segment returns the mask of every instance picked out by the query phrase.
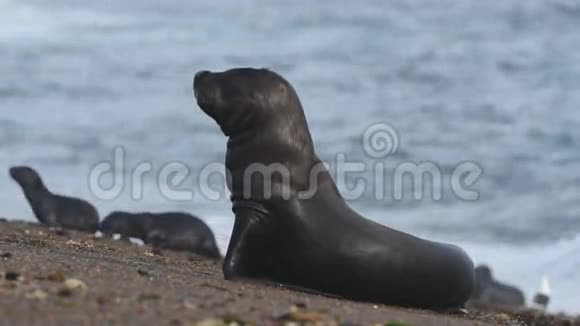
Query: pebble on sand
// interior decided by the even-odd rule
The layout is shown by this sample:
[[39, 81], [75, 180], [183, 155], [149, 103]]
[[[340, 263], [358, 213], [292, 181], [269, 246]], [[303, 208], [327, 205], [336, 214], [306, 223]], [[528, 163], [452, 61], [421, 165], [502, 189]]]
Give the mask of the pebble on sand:
[[28, 299], [44, 300], [48, 296], [47, 293], [39, 289], [36, 290], [26, 294], [25, 297]]

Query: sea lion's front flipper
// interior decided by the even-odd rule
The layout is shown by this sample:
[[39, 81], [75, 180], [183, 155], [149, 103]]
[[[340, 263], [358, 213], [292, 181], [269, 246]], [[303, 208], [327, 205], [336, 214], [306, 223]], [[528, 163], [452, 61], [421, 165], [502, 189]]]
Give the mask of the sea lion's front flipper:
[[263, 250], [260, 245], [264, 245], [265, 241], [259, 241], [259, 239], [265, 240], [257, 234], [264, 233], [263, 226], [264, 219], [263, 217], [264, 213], [250, 208], [243, 207], [236, 209], [236, 216], [233, 230], [224, 263], [223, 268], [224, 277], [228, 280], [250, 278], [259, 278], [261, 265], [259, 252]]

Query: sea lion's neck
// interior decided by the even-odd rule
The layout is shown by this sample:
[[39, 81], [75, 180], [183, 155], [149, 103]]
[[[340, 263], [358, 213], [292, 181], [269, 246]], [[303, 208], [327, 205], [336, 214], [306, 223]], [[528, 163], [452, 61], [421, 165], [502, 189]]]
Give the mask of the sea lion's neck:
[[[227, 155], [235, 154], [237, 163], [247, 161], [245, 160], [239, 161], [239, 155], [244, 154], [253, 154], [249, 156], [251, 163], [258, 163], [269, 164], [275, 162], [301, 162], [307, 164], [316, 163], [317, 158], [314, 151], [314, 147], [307, 125], [301, 125], [301, 127], [272, 124], [266, 127], [247, 129], [239, 133], [233, 134], [229, 136], [227, 144]], [[234, 162], [225, 162], [233, 166], [240, 167]], [[242, 163], [242, 168], [245, 168]]]
[[256, 201], [243, 199], [234, 199], [233, 202], [232, 210], [235, 214], [241, 210], [250, 210], [258, 214], [258, 215], [262, 215], [264, 216], [268, 214], [268, 210], [266, 209], [264, 205]]
[[40, 180], [32, 184], [20, 184], [25, 196], [30, 203], [35, 203], [43, 199], [48, 195], [52, 194]]
[[309, 188], [312, 167], [319, 162], [314, 152], [314, 148], [307, 125], [296, 120], [289, 119], [275, 122], [253, 129], [248, 129], [241, 133], [229, 137], [226, 156], [226, 165], [228, 176], [228, 184], [234, 205], [238, 202], [253, 201], [258, 205], [268, 203], [267, 207], [281, 199], [286, 200], [293, 198], [299, 192]]
[[315, 154], [311, 143], [305, 143], [290, 139], [284, 139], [279, 137], [268, 135], [268, 133], [263, 133], [259, 134], [246, 134], [230, 138], [227, 145], [226, 164], [227, 172], [232, 174], [232, 176], [241, 175], [245, 173], [251, 173], [252, 169], [257, 169], [262, 172], [262, 167], [266, 169], [272, 169], [279, 172], [281, 169], [287, 171], [287, 176], [294, 182], [298, 182], [309, 178], [311, 167], [319, 161]]
[[47, 200], [50, 200], [52, 194], [44, 185], [41, 181], [39, 181], [32, 184], [20, 184], [24, 194], [32, 209], [34, 214], [40, 222], [48, 223], [47, 218], [47, 212], [42, 208], [46, 205], [42, 204]]

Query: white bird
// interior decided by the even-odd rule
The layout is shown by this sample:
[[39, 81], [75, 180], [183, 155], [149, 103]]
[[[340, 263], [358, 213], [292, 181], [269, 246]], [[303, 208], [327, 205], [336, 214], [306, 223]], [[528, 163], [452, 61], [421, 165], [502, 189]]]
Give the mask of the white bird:
[[542, 278], [542, 281], [541, 286], [539, 292], [541, 294], [548, 296], [550, 295], [551, 291], [548, 277], [545, 274]]

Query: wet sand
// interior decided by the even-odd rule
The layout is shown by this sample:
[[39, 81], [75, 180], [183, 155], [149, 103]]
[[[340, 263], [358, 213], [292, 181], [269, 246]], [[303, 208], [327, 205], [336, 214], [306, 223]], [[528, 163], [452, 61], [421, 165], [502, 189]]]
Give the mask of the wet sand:
[[410, 325], [526, 325], [516, 315], [504, 313], [489, 313], [472, 311], [466, 316], [453, 316], [418, 310], [348, 301], [295, 291], [272, 285], [242, 282], [232, 282], [222, 279], [221, 262], [203, 259], [184, 253], [169, 252], [155, 253], [148, 247], [72, 231], [55, 231], [38, 225], [21, 222], [0, 222], [0, 325], [236, 325]]

